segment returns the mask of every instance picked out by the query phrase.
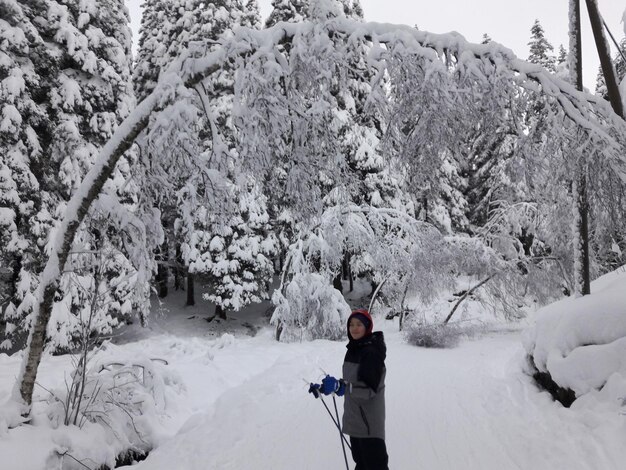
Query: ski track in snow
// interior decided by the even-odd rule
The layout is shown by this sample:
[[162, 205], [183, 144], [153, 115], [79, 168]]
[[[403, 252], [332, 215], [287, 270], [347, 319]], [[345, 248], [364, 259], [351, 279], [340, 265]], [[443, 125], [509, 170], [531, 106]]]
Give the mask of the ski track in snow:
[[[615, 441], [610, 428], [599, 426], [598, 418], [563, 408], [534, 386], [531, 379], [522, 372], [524, 357], [518, 333], [494, 333], [466, 342], [451, 350], [422, 349], [407, 345], [398, 333], [390, 328], [386, 332], [388, 347], [387, 372], [387, 442], [391, 468], [395, 470], [429, 469], [444, 470], [477, 469], [600, 470], [621, 469], [626, 453], [620, 448], [607, 448], [606, 443]], [[193, 413], [175, 436], [166, 440], [144, 461], [132, 467], [144, 470], [313, 469], [326, 468], [345, 469], [338, 433], [322, 404], [307, 393], [307, 385], [303, 380], [319, 381], [326, 371], [332, 375], [339, 375], [346, 343], [325, 341], [296, 344], [281, 344], [269, 341], [270, 332], [266, 331], [255, 338], [238, 341], [216, 353], [213, 361], [231, 384], [218, 385], [219, 395], [208, 394], [203, 408], [201, 388], [206, 386], [198, 371], [193, 384], [193, 367], [180, 371], [187, 386]], [[332, 398], [325, 399], [332, 411]], [[340, 397], [337, 401], [341, 414], [342, 404]]]

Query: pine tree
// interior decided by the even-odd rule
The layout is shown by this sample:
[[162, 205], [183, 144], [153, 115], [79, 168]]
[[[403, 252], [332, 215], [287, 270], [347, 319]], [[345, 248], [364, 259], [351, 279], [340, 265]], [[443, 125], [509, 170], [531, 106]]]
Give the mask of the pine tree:
[[[198, 261], [211, 256], [209, 240], [218, 232], [237, 233], [238, 228], [229, 226], [229, 221], [239, 226], [240, 209], [232, 200], [232, 192], [239, 193], [236, 184], [239, 168], [237, 145], [237, 132], [232, 118], [234, 87], [234, 67], [228, 64], [192, 91], [183, 103], [172, 107], [171, 118], [177, 124], [169, 128], [154, 126], [146, 136], [146, 152], [156, 156], [162, 166], [160, 170], [171, 185], [170, 197], [160, 194], [159, 188], [154, 186], [155, 203], [161, 208], [163, 228], [166, 234], [166, 242], [160, 250], [161, 265], [169, 264], [168, 259], [179, 258], [188, 271], [188, 305], [193, 303], [193, 275], [207, 276], [209, 293], [213, 291], [226, 277], [233, 286], [233, 279], [243, 282], [232, 272], [224, 271], [221, 277], [211, 270], [214, 266]], [[221, 40], [230, 36], [236, 27], [260, 28], [260, 21], [257, 3], [253, 0], [224, 0], [207, 3], [199, 0], [188, 1], [176, 0], [168, 10], [174, 13], [162, 16], [168, 34], [159, 45], [164, 52], [161, 72], [176, 58], [206, 54], [218, 47]], [[225, 293], [223, 302], [218, 302], [219, 307], [230, 308], [238, 304], [229, 304]], [[160, 285], [167, 285], [163, 268], [160, 277]], [[148, 62], [144, 66], [149, 68], [154, 65]]]
[[362, 21], [364, 19], [364, 15], [362, 7], [359, 0], [339, 0], [343, 6], [343, 13], [346, 18], [353, 19], [358, 21]]
[[553, 46], [548, 42], [544, 35], [544, 30], [537, 18], [534, 23], [531, 29], [531, 39], [528, 44], [530, 47], [530, 53], [528, 59], [529, 62], [541, 65], [541, 66], [554, 73], [555, 69], [555, 58], [551, 54], [554, 50]]
[[216, 304], [216, 314], [224, 319], [227, 311], [233, 310], [237, 311], [251, 303], [257, 303], [269, 298], [269, 287], [273, 274], [273, 266], [271, 258], [275, 251], [274, 237], [270, 229], [269, 218], [265, 205], [266, 199], [259, 191], [251, 177], [247, 182], [233, 188], [238, 206], [229, 220], [221, 227], [217, 224], [212, 224], [212, 233], [196, 230], [192, 236], [202, 242], [194, 244], [197, 257], [189, 260], [191, 271], [203, 273], [211, 288], [203, 297]]
[[559, 48], [557, 60], [557, 65], [560, 65], [567, 62], [567, 59], [568, 53], [564, 46], [560, 43]]
[[484, 33], [482, 37], [481, 44], [487, 44], [491, 42], [492, 40], [492, 38], [486, 33]]
[[[28, 214], [15, 214], [21, 260], [12, 266], [20, 265], [18, 299], [21, 305], [6, 312], [7, 328], [19, 334], [29, 311], [51, 234], [63, 213], [67, 202], [93, 163], [100, 149], [111, 136], [117, 125], [134, 106], [130, 77], [130, 33], [126, 8], [121, 0], [104, 0], [90, 4], [75, 2], [60, 4], [51, 0], [41, 0], [30, 4], [19, 13], [17, 8], [12, 9], [25, 33], [30, 61], [24, 62], [19, 48], [14, 47], [12, 53], [29, 77], [22, 84], [23, 96], [33, 97], [23, 102], [23, 136], [28, 136], [28, 142], [13, 142], [13, 166], [22, 161], [20, 187], [27, 182], [36, 192], [36, 198], [22, 205]], [[95, 252], [116, 266], [105, 276], [104, 283], [111, 292], [110, 302], [97, 312], [94, 330], [107, 332], [134, 308], [145, 314], [148, 291], [146, 284], [150, 267], [141, 244], [148, 242], [133, 231], [144, 224], [137, 219], [137, 188], [130, 179], [129, 166], [134, 156], [130, 153], [118, 163], [112, 179], [107, 182], [104, 193], [85, 221], [75, 242], [74, 253], [68, 261], [54, 309], [53, 320], [48, 333], [55, 347], [71, 347], [81, 315], [89, 300], [89, 286], [96, 274]], [[35, 179], [23, 172], [28, 167]]]
[[293, 23], [304, 21], [307, 17], [309, 0], [272, 0], [271, 4], [273, 9], [265, 22], [265, 27], [269, 28], [281, 21]]
[[[264, 182], [265, 187], [272, 188], [268, 193], [267, 207], [272, 225], [272, 230], [277, 238], [278, 244], [277, 248], [278, 268], [282, 270], [282, 264], [289, 246], [294, 240], [298, 220], [294, 215], [293, 207], [296, 198], [289, 186], [289, 174], [293, 163], [291, 155], [296, 144], [293, 139], [294, 126], [287, 123], [285, 128], [278, 139], [271, 144], [272, 152], [277, 162], [273, 169]], [[308, 19], [310, 0], [272, 0], [272, 10], [265, 22], [265, 27], [270, 28], [279, 22], [298, 23]], [[290, 82], [287, 70], [275, 83], [267, 83], [281, 95], [288, 99]], [[289, 62], [289, 52], [292, 46], [289, 42], [278, 46], [287, 63]], [[291, 105], [287, 106], [287, 112], [291, 119], [296, 119]], [[262, 120], [271, 119], [271, 114], [263, 110]], [[246, 130], [241, 130], [242, 134], [246, 134]]]
[[170, 62], [167, 53], [171, 31], [176, 20], [174, 5], [174, 0], [147, 0], [143, 3], [143, 7], [138, 45], [138, 52], [133, 71], [133, 83], [136, 96], [139, 102], [152, 92], [162, 71], [166, 69]]
[[[221, 180], [226, 174], [233, 181], [232, 169], [236, 166], [236, 136], [231, 117], [234, 87], [232, 66], [227, 66], [203, 82], [185, 98], [184, 102], [170, 107], [170, 126], [163, 126], [159, 123], [151, 126], [142, 143], [146, 157], [145, 166], [152, 169], [145, 171], [146, 184], [156, 207], [160, 208], [165, 241], [158, 252], [159, 266], [158, 284], [161, 296], [167, 295], [168, 265], [175, 264], [189, 268], [183, 246], [193, 245], [193, 230], [208, 231], [214, 221], [204, 220], [193, 215], [220, 200], [220, 204], [225, 204], [223, 181], [217, 181], [212, 170], [219, 169], [222, 173]], [[171, 0], [164, 5], [157, 3], [145, 10], [141, 33], [143, 41], [135, 71], [135, 89], [150, 92], [154, 84], [173, 61], [181, 57], [203, 55], [218, 47], [220, 39], [232, 35], [232, 30], [239, 26], [258, 28], [260, 24], [257, 2], [253, 0], [229, 0], [210, 2], [195, 0]], [[187, 272], [188, 304], [193, 304], [193, 272]], [[181, 287], [181, 269], [175, 268], [176, 287]], [[158, 181], [168, 181], [169, 190], [164, 193]], [[151, 87], [143, 83], [144, 77], [153, 77]], [[223, 212], [224, 208], [217, 208], [216, 212]]]
[[37, 168], [43, 151], [36, 132], [45, 118], [46, 111], [35, 99], [41, 88], [41, 79], [29, 54], [42, 40], [32, 23], [29, 9], [16, 2], [5, 0], [0, 3], [2, 15], [3, 38], [0, 42], [0, 54], [4, 59], [0, 63], [0, 177], [0, 325], [12, 320], [16, 315], [16, 308], [24, 297], [31, 294], [34, 284], [33, 279], [42, 260], [41, 246], [45, 241], [37, 234], [41, 228], [49, 227], [49, 217], [42, 211]]

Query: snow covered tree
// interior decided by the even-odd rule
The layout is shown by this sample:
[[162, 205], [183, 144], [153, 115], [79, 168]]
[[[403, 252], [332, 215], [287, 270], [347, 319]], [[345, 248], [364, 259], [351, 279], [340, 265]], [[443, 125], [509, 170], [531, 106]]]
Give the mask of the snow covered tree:
[[327, 2], [320, 2], [313, 0], [272, 0], [271, 4], [273, 8], [265, 23], [265, 27], [269, 28], [282, 21], [286, 22], [295, 23], [314, 19], [318, 11], [327, 11], [330, 5], [334, 11], [334, 15], [341, 15], [355, 20], [363, 19], [363, 11], [359, 0], [330, 0]]
[[545, 37], [543, 28], [538, 19], [536, 19], [531, 29], [531, 39], [528, 45], [530, 49], [530, 53], [528, 59], [529, 62], [541, 65], [541, 66], [554, 73], [555, 69], [555, 58], [551, 54], [554, 50], [553, 46], [548, 41]]
[[[344, 18], [332, 17], [318, 29], [318, 56], [328, 57], [330, 52], [340, 57], [342, 53], [324, 41], [324, 37], [343, 35], [352, 39], [374, 38], [377, 46], [367, 58], [377, 77], [389, 77], [388, 89], [393, 99], [385, 111], [390, 124], [386, 137], [396, 146], [394, 156], [409, 172], [430, 171], [439, 163], [442, 156], [462, 145], [470, 131], [484, 117], [485, 109], [504, 122], [515, 118], [503, 110], [512, 101], [522, 108], [530, 97], [541, 96], [553, 112], [549, 116], [554, 125], [548, 127], [547, 142], [564, 147], [570, 145], [577, 130], [584, 126], [589, 136], [581, 150], [601, 149], [603, 159], [618, 169], [623, 169], [622, 149], [625, 145], [626, 123], [616, 117], [603, 102], [576, 91], [541, 68], [533, 67], [513, 57], [509, 50], [494, 44], [487, 46], [469, 44], [457, 35], [432, 35], [414, 29], [376, 24], [359, 24]], [[164, 109], [172, 99], [189, 96], [187, 91], [220, 69], [224, 63], [243, 56], [240, 67], [265, 70], [267, 79], [255, 84], [238, 82], [252, 76], [235, 74], [236, 89], [262, 92], [255, 101], [251, 95], [248, 102], [256, 103], [247, 117], [252, 120], [282, 101], [272, 84], [284, 71], [284, 56], [276, 53], [276, 44], [285, 41], [298, 41], [314, 28], [312, 24], [288, 25], [264, 31], [239, 30], [232, 37], [223, 40], [223, 48], [198, 59], [191, 58], [181, 69], [181, 79], [170, 74], [120, 128], [109, 145], [103, 148], [102, 155], [79, 193], [73, 198], [51, 248], [51, 257], [46, 266], [44, 283], [36, 298], [36, 321], [31, 339], [36, 346], [41, 340], [41, 327], [49, 321], [52, 297], [58, 286], [58, 272], [64, 266], [76, 233], [76, 223], [84, 219], [85, 209], [91, 206], [122, 153], [148, 124], [151, 111]], [[337, 170], [325, 139], [328, 134], [321, 124], [327, 116], [323, 107], [331, 99], [325, 96], [320, 108], [315, 107], [298, 116], [302, 121], [292, 121], [288, 112], [273, 116], [271, 120], [251, 123], [244, 119], [237, 128], [251, 131], [245, 147], [238, 150], [259, 180], [265, 177], [276, 162], [274, 155], [261, 143], [276, 142], [278, 133], [293, 125], [307, 124], [294, 135], [308, 144], [295, 147], [294, 170], [285, 176], [296, 183], [313, 183], [323, 171]], [[33, 347], [25, 357], [26, 366], [18, 379], [22, 399], [29, 404], [41, 350]], [[319, 94], [328, 94], [322, 67], [301, 68], [302, 75], [291, 75], [295, 83], [307, 85], [317, 79]], [[404, 76], [397, 71], [407, 63], [422, 65], [411, 69], [413, 80], [420, 84], [419, 93], [396, 93]], [[239, 110], [237, 117], [246, 116], [246, 110]], [[343, 246], [332, 246], [334, 253]], [[302, 207], [308, 209], [304, 197]], [[521, 89], [530, 96], [519, 94]], [[540, 153], [541, 158], [551, 154]]]
[[[608, 168], [600, 163], [590, 180], [591, 192], [591, 201], [590, 214], [593, 251], [596, 257], [597, 271], [601, 274], [611, 271], [624, 264], [626, 260], [626, 240], [624, 236], [626, 220], [625, 205], [626, 189], [617, 176]], [[624, 88], [623, 83], [626, 76], [626, 37], [620, 43], [620, 49], [615, 55], [613, 61], [617, 82], [622, 84], [622, 91]], [[597, 80], [595, 93], [607, 100], [609, 99], [604, 76], [600, 67]]]
[[[27, 76], [25, 81], [13, 67], [11, 88], [2, 87], [14, 95], [19, 91], [26, 98], [19, 105], [24, 111], [21, 130], [11, 144], [11, 159], [7, 160], [22, 189], [30, 185], [31, 200], [21, 204], [23, 213], [12, 217], [15, 230], [12, 244], [19, 243], [20, 258], [11, 265], [21, 265], [14, 278], [20, 280], [16, 295], [20, 304], [5, 310], [8, 331], [14, 336], [28, 327], [35, 289], [54, 233], [68, 201], [92, 165], [99, 151], [134, 105], [130, 79], [130, 34], [127, 12], [122, 1], [106, 0], [89, 3], [71, 2], [63, 4], [47, 0], [30, 4], [25, 8], [11, 7], [15, 24], [24, 30], [21, 48], [14, 44], [10, 52]], [[135, 231], [149, 222], [149, 218], [139, 220], [141, 209], [136, 188], [129, 170], [135, 156], [130, 152], [119, 162], [96, 205], [80, 228], [66, 274], [62, 278], [54, 309], [54, 323], [49, 324], [48, 335], [54, 348], [68, 346], [75, 331], [75, 319], [80, 317], [81, 296], [72, 286], [71, 276], [76, 264], [81, 265], [81, 275], [86, 279], [93, 275], [92, 264], [84, 260], [98, 245], [107, 247], [106, 254], [116, 260], [116, 275], [124, 279], [123, 286], [111, 277], [105, 278], [105, 285], [111, 289], [118, 305], [127, 304], [123, 310], [110, 308], [99, 326], [106, 329], [132, 310], [146, 315], [149, 277], [152, 268], [145, 246], [151, 238]], [[28, 51], [30, 60], [19, 56]], [[12, 341], [7, 340], [3, 346], [12, 347]]]
[[269, 28], [282, 21], [289, 22], [300, 22], [305, 20], [308, 12], [309, 0], [272, 0], [271, 4], [273, 9], [265, 22], [265, 27]]
[[[327, 151], [346, 161], [350, 159], [354, 160], [354, 155], [360, 146], [361, 152], [360, 158], [371, 166], [376, 157], [365, 155], [374, 149], [366, 150], [365, 139], [370, 147], [375, 147], [378, 139], [364, 128], [357, 129], [356, 114], [363, 113], [364, 98], [367, 94], [367, 73], [363, 74], [364, 64], [349, 58], [350, 65], [343, 64], [332, 56], [328, 58], [320, 57], [315, 45], [299, 42], [295, 45], [288, 43], [280, 46], [291, 75], [304, 78], [316, 67], [313, 63], [319, 61], [319, 66], [333, 74], [332, 78], [324, 79], [323, 83], [333, 96], [323, 97], [315, 90], [315, 82], [306, 82], [297, 78], [294, 82], [289, 76], [282, 77], [273, 86], [283, 94], [282, 99], [294, 102], [286, 107], [291, 118], [301, 121], [298, 125], [288, 127], [274, 151], [280, 156], [281, 164], [276, 166], [270, 178], [272, 188], [269, 206], [275, 222], [275, 230], [281, 243], [280, 258], [284, 258], [284, 252], [292, 242], [296, 232], [295, 226], [302, 218], [294, 218], [294, 205], [300, 205], [299, 197], [287, 183], [286, 175], [292, 166], [293, 155], [299, 152], [298, 146], [303, 145], [304, 141], [299, 141], [299, 127], [306, 126], [307, 119], [298, 119], [303, 111], [315, 107], [327, 117], [327, 129], [319, 128], [315, 132], [325, 133], [328, 142], [341, 142], [338, 148], [329, 147]], [[308, 19], [317, 24], [330, 18], [339, 17], [362, 19], [362, 10], [358, 1], [344, 0], [327, 2], [289, 1], [273, 2], [274, 9], [265, 24], [269, 27], [279, 21], [295, 23]], [[319, 195], [316, 207], [310, 207], [310, 213], [318, 213], [321, 208], [321, 198], [330, 198], [326, 204], [334, 205], [339, 192], [344, 197], [350, 189], [336, 187], [337, 180], [331, 173], [321, 170], [319, 174], [319, 182], [310, 181], [306, 184]], [[361, 193], [364, 186], [358, 184], [357, 179], [364, 180], [364, 173], [361, 178], [354, 178], [352, 190], [357, 187]], [[348, 46], [356, 49], [364, 47], [364, 41]], [[371, 180], [369, 184], [372, 193], [381, 188], [373, 188], [377, 184]], [[349, 80], [352, 84], [350, 91], [346, 85]], [[318, 35], [320, 31], [316, 31], [309, 36]], [[343, 44], [349, 57], [348, 47]], [[350, 170], [344, 163], [344, 170]], [[358, 52], [354, 57], [361, 57]], [[344, 41], [338, 37], [338, 42]]]
[[176, 7], [178, 3], [174, 0], [146, 0], [143, 4], [141, 23], [138, 44], [138, 51], [133, 70], [133, 83], [136, 96], [139, 102], [152, 92], [161, 74], [171, 63], [172, 57], [168, 55], [168, 48], [171, 42], [171, 34], [177, 19], [177, 11]]
[[[199, 153], [198, 127], [190, 124], [200, 119], [199, 113], [192, 108], [183, 111], [180, 107], [172, 112], [172, 117], [177, 120], [174, 126], [165, 126], [155, 123], [150, 125], [146, 138], [140, 140], [143, 165], [147, 168], [143, 175], [143, 186], [150, 190], [147, 194], [154, 205], [161, 212], [161, 224], [165, 239], [155, 252], [158, 268], [156, 279], [159, 297], [165, 297], [168, 291], [169, 265], [177, 263], [180, 243], [175, 241], [174, 225], [177, 215], [177, 203], [176, 194], [194, 171], [194, 166], [190, 161], [196, 155], [189, 155], [191, 147]], [[186, 34], [191, 25], [190, 16], [194, 6], [193, 2], [181, 2], [177, 0], [151, 1], [144, 3], [140, 32], [138, 56], [133, 70], [133, 82], [138, 101], [142, 100], [152, 92], [161, 75], [165, 73], [173, 61], [185, 54], [184, 41], [179, 39], [180, 34]], [[176, 287], [182, 287], [180, 280], [180, 269], [174, 268]], [[174, 128], [187, 129], [176, 137]], [[163, 181], [167, 181], [168, 191], [163, 191]]]
[[[298, 124], [289, 127], [283, 135], [283, 144], [278, 147], [285, 162], [282, 168], [275, 168], [272, 178], [278, 181], [271, 192], [277, 196], [281, 193], [274, 188], [282, 188], [284, 196], [273, 201], [272, 206], [277, 214], [293, 214], [293, 202], [302, 207], [302, 196], [298, 194], [299, 202], [287, 188], [285, 175], [289, 170], [295, 154], [300, 152], [300, 127], [319, 136], [325, 141], [320, 151], [324, 151], [340, 171], [329, 171], [325, 168], [314, 170], [318, 180], [306, 182], [308, 194], [320, 194], [307, 209], [311, 214], [318, 214], [327, 207], [344, 204], [368, 204], [378, 207], [391, 207], [413, 213], [411, 200], [401, 191], [402, 179], [387, 164], [382, 156], [381, 140], [385, 124], [380, 111], [386, 100], [384, 87], [379, 84], [372, 88], [372, 84], [381, 81], [363, 59], [372, 46], [366, 40], [348, 41], [342, 36], [337, 36], [329, 43], [324, 32], [317, 27], [305, 37], [282, 48], [293, 79], [285, 76], [277, 85], [287, 100], [295, 96], [287, 110]], [[362, 21], [362, 10], [358, 2], [346, 1], [312, 3], [299, 17], [295, 7], [301, 4], [283, 4], [283, 10], [275, 9], [275, 17], [292, 23], [307, 17], [316, 25], [333, 18], [349, 18]], [[296, 232], [294, 225], [303, 220], [279, 216], [277, 226], [285, 250], [291, 243]], [[315, 77], [316, 70], [327, 70], [327, 76]], [[314, 44], [322, 44], [328, 53], [321, 53]], [[300, 118], [314, 110], [317, 115], [305, 119]], [[358, 253], [344, 253], [347, 260]], [[325, 90], [321, 95], [317, 88], [321, 84]]]
[[563, 80], [568, 81], [570, 77], [570, 74], [568, 66], [568, 53], [564, 46], [561, 44], [559, 48], [558, 56], [556, 62], [556, 75]]
[[558, 55], [556, 61], [557, 65], [560, 65], [567, 62], [567, 59], [568, 53], [564, 46], [561, 43], [559, 46]]
[[[146, 156], [146, 166], [153, 166], [153, 160], [160, 161], [158, 170], [153, 168], [146, 172], [148, 179], [166, 177], [170, 191], [166, 195], [156, 185], [153, 200], [161, 208], [163, 228], [166, 234], [166, 242], [159, 251], [161, 271], [159, 285], [166, 286], [167, 266], [173, 263], [183, 263], [188, 270], [188, 304], [193, 304], [193, 269], [188, 269], [187, 257], [182, 249], [183, 245], [195, 252], [194, 241], [203, 237], [194, 235], [194, 231], [204, 234], [212, 229], [210, 224], [221, 222], [193, 215], [204, 213], [217, 202], [235, 207], [225, 199], [225, 187], [231, 185], [235, 177], [233, 170], [236, 166], [236, 136], [231, 117], [234, 91], [232, 66], [225, 65], [219, 73], [197, 85], [188, 95], [185, 101], [172, 108], [172, 123], [153, 122], [143, 142]], [[255, 29], [261, 25], [256, 1], [227, 0], [214, 2], [192, 1], [172, 1], [158, 16], [161, 25], [157, 35], [151, 35], [150, 16], [145, 18], [142, 37], [152, 37], [151, 41], [146, 40], [139, 56], [147, 59], [142, 63], [138, 63], [135, 71], [136, 87], [141, 87], [141, 72], [145, 69], [158, 76], [163, 73], [176, 58], [192, 57], [217, 49], [220, 41], [232, 35], [233, 29], [242, 26]], [[152, 59], [160, 56], [159, 64]], [[217, 168], [221, 172], [221, 176], [214, 172]], [[224, 182], [227, 177], [231, 183]], [[226, 210], [224, 206], [218, 212]]]
[[[383, 140], [383, 154], [394, 161], [402, 162], [399, 168], [405, 174], [406, 182], [413, 196], [413, 202], [419, 219], [434, 224], [445, 233], [468, 229], [466, 216], [467, 202], [462, 192], [464, 187], [462, 163], [465, 157], [459, 151], [465, 146], [460, 143], [461, 137], [469, 131], [469, 127], [463, 130], [457, 128], [454, 136], [447, 127], [442, 127], [434, 121], [427, 121], [433, 110], [429, 107], [433, 97], [428, 95], [428, 91], [413, 87], [410, 83], [418, 76], [434, 83], [439, 82], [439, 76], [428, 78], [424, 77], [424, 59], [411, 53], [401, 53], [389, 61], [387, 71], [393, 76], [389, 79], [393, 83], [389, 95], [387, 134]], [[438, 142], [438, 146], [433, 146], [427, 135]], [[451, 106], [448, 110], [453, 115], [456, 111]]]
[[358, 21], [363, 20], [364, 16], [363, 10], [359, 0], [338, 0], [343, 7], [343, 14], [346, 18], [353, 19]]
[[[234, 250], [240, 256], [241, 247], [230, 247], [227, 243], [248, 243], [241, 230], [252, 210], [260, 218], [265, 211], [265, 204], [259, 204], [258, 210], [241, 206], [247, 202], [248, 184], [246, 177], [240, 178], [239, 171], [240, 165], [237, 144], [238, 135], [233, 120], [235, 85], [234, 66], [227, 64], [209, 79], [201, 82], [196, 88], [197, 98], [195, 105], [200, 111], [201, 118], [197, 128], [200, 154], [196, 157], [203, 167], [218, 169], [225, 179], [224, 186], [231, 187], [237, 196], [231, 201], [225, 200], [223, 194], [217, 198], [207, 194], [210, 190], [202, 173], [191, 172], [178, 196], [179, 212], [184, 215], [176, 220], [177, 236], [181, 244], [182, 258], [187, 266], [190, 274], [208, 274], [208, 293], [215, 293], [216, 307], [221, 315], [228, 309], [237, 310], [248, 303], [261, 301], [264, 297], [264, 288], [268, 280], [265, 266], [248, 266], [240, 260], [231, 262], [228, 268], [192, 264], [197, 257], [218, 255], [204, 241], [205, 237], [226, 236], [224, 250]], [[253, 29], [259, 29], [261, 24], [256, 1], [227, 0], [207, 4], [198, 1], [190, 15], [195, 18], [186, 36], [179, 35], [178, 41], [186, 47], [191, 55], [204, 54], [219, 47], [219, 42], [233, 35], [233, 30], [241, 26]], [[222, 201], [222, 209], [216, 211], [214, 201]], [[237, 188], [237, 181], [244, 181], [246, 188]], [[216, 212], [224, 214], [221, 220], [211, 215]], [[197, 192], [206, 193], [204, 198], [197, 198]], [[253, 271], [255, 279], [245, 278]], [[241, 237], [237, 242], [231, 234], [236, 234]], [[244, 285], [249, 292], [240, 293]], [[251, 288], [254, 281], [258, 281], [257, 287]]]
[[269, 286], [274, 273], [271, 258], [275, 250], [275, 240], [270, 230], [269, 219], [265, 206], [265, 197], [259, 192], [252, 178], [238, 185], [233, 185], [232, 190], [237, 207], [221, 225], [204, 207], [200, 207], [195, 220], [207, 220], [206, 226], [211, 230], [202, 231], [197, 227], [189, 237], [190, 242], [182, 244], [183, 254], [191, 272], [201, 275], [210, 288], [203, 296], [216, 305], [216, 315], [225, 318], [227, 311], [237, 311], [251, 303], [257, 303], [269, 297]]
[[34, 281], [30, 281], [41, 266], [43, 256], [40, 249], [44, 241], [41, 235], [41, 230], [49, 227], [50, 218], [46, 211], [42, 211], [37, 168], [42, 151], [36, 130], [45, 116], [45, 108], [35, 100], [41, 85], [41, 79], [29, 54], [35, 46], [43, 42], [31, 19], [30, 12], [17, 2], [7, 0], [0, 3], [0, 9], [3, 13], [0, 24], [3, 34], [0, 44], [0, 53], [3, 59], [0, 63], [0, 164], [0, 311], [3, 324], [15, 316], [15, 310], [23, 298], [32, 292]]
[[339, 291], [333, 288], [326, 278], [322, 275], [314, 273], [300, 273], [295, 275], [285, 290], [284, 294], [278, 290], [274, 292], [272, 299], [276, 307], [270, 320], [271, 324], [276, 325], [276, 339], [287, 342], [299, 340], [329, 339], [336, 340], [343, 338], [345, 333], [345, 325], [351, 309]]
[[[352, 262], [357, 272], [368, 272], [376, 283], [385, 283], [388, 295], [396, 294], [399, 285], [405, 286], [412, 279], [411, 290], [417, 284], [416, 279], [432, 267], [431, 263], [424, 262], [430, 239], [440, 240], [439, 232], [431, 225], [418, 221], [401, 210], [386, 208], [377, 208], [364, 204], [360, 206], [345, 203], [327, 208], [310, 226], [303, 227], [296, 240], [290, 247], [282, 277], [281, 286], [272, 298], [277, 310], [271, 322], [276, 325], [278, 338], [286, 331], [290, 338], [307, 325], [323, 329], [329, 334], [335, 330], [333, 324], [338, 320], [334, 315], [324, 314], [309, 322], [301, 308], [311, 290], [303, 294], [304, 299], [290, 292], [307, 279], [314, 283], [313, 289], [320, 292], [324, 298], [335, 298], [339, 293], [333, 286], [332, 282], [344, 259], [344, 253], [358, 253]], [[419, 255], [421, 262], [415, 262]], [[332, 308], [331, 312], [342, 310]], [[432, 250], [433, 255], [439, 252]]]

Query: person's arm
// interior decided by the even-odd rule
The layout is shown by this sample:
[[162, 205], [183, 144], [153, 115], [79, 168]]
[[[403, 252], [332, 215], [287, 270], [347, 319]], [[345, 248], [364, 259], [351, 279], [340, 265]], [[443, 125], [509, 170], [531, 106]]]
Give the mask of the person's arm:
[[359, 364], [357, 375], [358, 381], [366, 385], [351, 384], [351, 396], [358, 400], [367, 400], [373, 398], [377, 393], [384, 368], [384, 363], [379, 354], [375, 351], [364, 351], [363, 355]]
[[358, 380], [364, 382], [372, 391], [377, 392], [384, 368], [384, 363], [379, 353], [374, 350], [365, 350], [360, 362], [357, 375]]

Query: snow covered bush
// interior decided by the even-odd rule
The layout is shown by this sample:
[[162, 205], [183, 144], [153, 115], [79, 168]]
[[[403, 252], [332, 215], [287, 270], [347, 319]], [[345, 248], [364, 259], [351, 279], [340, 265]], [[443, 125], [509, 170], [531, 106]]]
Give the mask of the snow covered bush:
[[405, 338], [408, 343], [416, 346], [428, 348], [452, 348], [458, 345], [461, 339], [474, 336], [479, 329], [476, 325], [471, 324], [463, 325], [459, 323], [452, 323], [445, 325], [441, 323], [429, 323], [421, 321], [414, 321], [409, 323], [404, 333]]
[[142, 457], [156, 445], [162, 431], [160, 420], [166, 416], [168, 403], [177, 394], [182, 391], [182, 386], [175, 372], [168, 370], [166, 361], [147, 357], [125, 357], [118, 352], [116, 346], [106, 343], [89, 362], [86, 374], [82, 376], [82, 366], [80, 361], [70, 377], [71, 381], [64, 390], [52, 390], [47, 407], [47, 417], [51, 426], [59, 431], [55, 438], [57, 447], [48, 460], [49, 468], [61, 468], [65, 469], [82, 468], [76, 461], [88, 461], [98, 469], [102, 464], [112, 468], [125, 459]]
[[523, 341], [531, 367], [531, 373], [547, 387], [551, 387], [554, 396], [567, 406], [575, 399], [584, 403], [604, 402], [609, 406], [617, 406], [618, 400], [626, 397], [626, 312], [626, 292], [623, 287], [626, 280], [626, 269], [623, 267], [592, 282], [592, 294], [577, 298], [570, 297], [549, 305], [539, 310], [536, 315], [536, 323], [524, 333]]
[[272, 301], [276, 307], [269, 323], [277, 326], [277, 339], [283, 341], [310, 340], [323, 338], [337, 340], [344, 337], [346, 329], [346, 322], [351, 310], [340, 292], [334, 288], [328, 280], [319, 274], [313, 273], [296, 274], [286, 287], [283, 294], [280, 290], [275, 291]]

